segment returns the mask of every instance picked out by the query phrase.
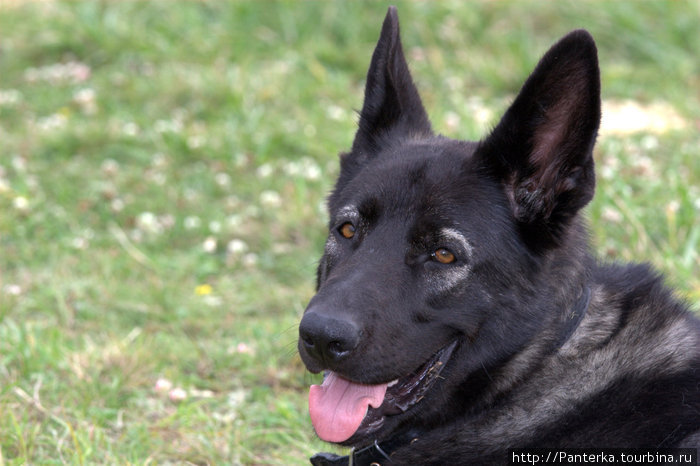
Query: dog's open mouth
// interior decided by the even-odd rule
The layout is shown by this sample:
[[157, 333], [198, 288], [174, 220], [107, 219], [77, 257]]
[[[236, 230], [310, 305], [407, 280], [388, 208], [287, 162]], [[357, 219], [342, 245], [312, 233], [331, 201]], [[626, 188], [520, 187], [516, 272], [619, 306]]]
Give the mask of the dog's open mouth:
[[378, 430], [384, 423], [385, 417], [404, 413], [423, 398], [428, 390], [434, 383], [455, 349], [457, 342], [455, 341], [440, 350], [417, 370], [406, 376], [391, 382], [375, 385], [366, 385], [353, 382], [343, 378], [334, 372], [327, 372], [322, 385], [312, 385], [309, 394], [309, 410], [312, 423], [319, 437], [323, 440], [337, 443], [346, 441], [355, 434], [367, 434]]

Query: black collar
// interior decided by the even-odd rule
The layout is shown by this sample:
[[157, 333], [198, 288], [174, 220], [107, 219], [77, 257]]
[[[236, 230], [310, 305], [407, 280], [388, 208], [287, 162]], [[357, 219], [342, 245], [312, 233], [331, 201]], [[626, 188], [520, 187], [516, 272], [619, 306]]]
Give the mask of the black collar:
[[[380, 443], [376, 441], [368, 446], [357, 450], [353, 448], [348, 456], [341, 456], [330, 453], [319, 453], [310, 458], [312, 466], [366, 466], [375, 465], [379, 466], [393, 462], [391, 456], [398, 449], [417, 440], [418, 436], [415, 430], [405, 434], [396, 436], [386, 441]], [[564, 345], [578, 327], [586, 313], [590, 302], [591, 294], [590, 288], [586, 286], [582, 291], [572, 311], [566, 315], [567, 318], [556, 345], [557, 349]]]
[[418, 436], [415, 430], [407, 433], [398, 435], [381, 443], [376, 441], [372, 444], [366, 447], [359, 449], [352, 449], [349, 455], [345, 456], [341, 456], [330, 453], [319, 453], [310, 458], [310, 461], [313, 466], [366, 466], [375, 465], [380, 466], [386, 464], [392, 463], [391, 455], [401, 447], [411, 443], [417, 440]]

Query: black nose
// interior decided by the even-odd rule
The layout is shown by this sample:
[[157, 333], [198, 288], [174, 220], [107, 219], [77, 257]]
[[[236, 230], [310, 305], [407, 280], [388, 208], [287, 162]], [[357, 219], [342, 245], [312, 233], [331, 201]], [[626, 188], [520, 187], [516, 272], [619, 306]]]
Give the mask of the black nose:
[[308, 355], [327, 367], [329, 364], [336, 363], [350, 355], [360, 342], [360, 331], [357, 325], [351, 320], [337, 317], [331, 317], [309, 310], [302, 319], [299, 328], [300, 340]]

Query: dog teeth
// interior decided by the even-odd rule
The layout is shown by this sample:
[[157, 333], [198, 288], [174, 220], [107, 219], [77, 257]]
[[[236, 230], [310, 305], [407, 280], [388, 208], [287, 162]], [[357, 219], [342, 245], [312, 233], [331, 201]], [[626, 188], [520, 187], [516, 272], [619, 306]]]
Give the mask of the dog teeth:
[[397, 379], [394, 380], [387, 384], [387, 387], [391, 387], [397, 384], [399, 380]]

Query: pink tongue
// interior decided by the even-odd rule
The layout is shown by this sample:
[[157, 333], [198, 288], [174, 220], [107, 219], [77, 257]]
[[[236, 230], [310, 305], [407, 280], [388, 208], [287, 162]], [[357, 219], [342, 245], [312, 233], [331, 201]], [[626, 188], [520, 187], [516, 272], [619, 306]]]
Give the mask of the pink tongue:
[[356, 432], [365, 416], [369, 406], [377, 408], [382, 404], [388, 384], [372, 385], [365, 385], [354, 383], [340, 377], [335, 372], [329, 372], [322, 385], [311, 385], [309, 395], [309, 409], [311, 420], [317, 434], [322, 440], [330, 442], [341, 442], [348, 439]]

